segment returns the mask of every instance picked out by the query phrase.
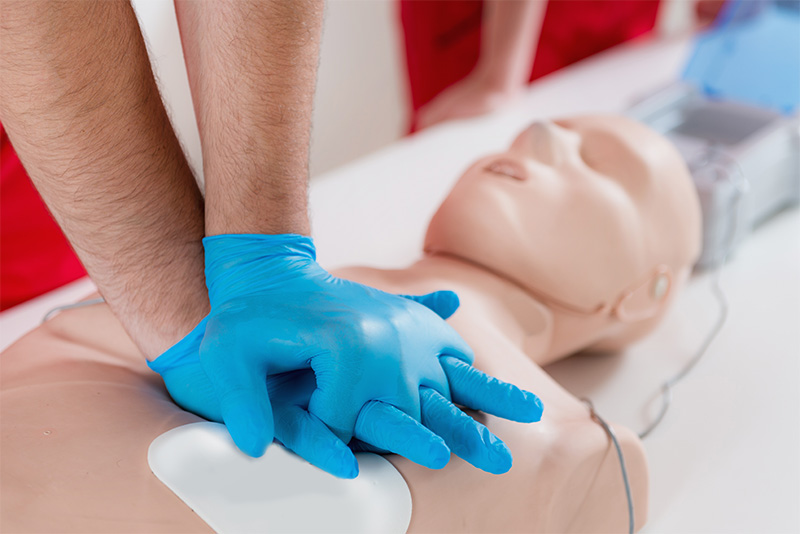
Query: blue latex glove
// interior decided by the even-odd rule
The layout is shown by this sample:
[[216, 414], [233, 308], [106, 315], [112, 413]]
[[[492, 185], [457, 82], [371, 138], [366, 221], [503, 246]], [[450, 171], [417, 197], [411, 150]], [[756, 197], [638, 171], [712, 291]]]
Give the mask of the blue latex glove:
[[[345, 444], [354, 436], [376, 448], [396, 452], [429, 467], [443, 467], [450, 456], [445, 440], [458, 455], [493, 473], [509, 469], [511, 458], [505, 445], [449, 402], [448, 380], [465, 384], [454, 401], [524, 422], [539, 419], [542, 407], [534, 395], [490, 378], [469, 366], [473, 355], [457, 334], [428, 308], [413, 301], [417, 299], [446, 317], [457, 308], [457, 296], [447, 291], [420, 297], [399, 297], [331, 276], [316, 263], [311, 239], [294, 235], [272, 236], [244, 235], [206, 237], [206, 274], [212, 311], [189, 335], [150, 365], [163, 375], [172, 397], [185, 408], [213, 420], [224, 421], [238, 447], [252, 456], [259, 456], [275, 434], [285, 445], [318, 466], [340, 476], [355, 476], [358, 466]], [[300, 379], [287, 372], [312, 368], [315, 388], [301, 403], [284, 399], [301, 394], [302, 388], [290, 385]]]

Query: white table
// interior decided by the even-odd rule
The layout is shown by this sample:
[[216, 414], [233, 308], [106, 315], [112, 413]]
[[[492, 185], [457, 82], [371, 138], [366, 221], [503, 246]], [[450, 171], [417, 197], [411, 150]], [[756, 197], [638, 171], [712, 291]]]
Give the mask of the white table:
[[[732, 307], [727, 324], [697, 368], [676, 388], [674, 404], [660, 427], [645, 441], [651, 467], [651, 516], [644, 532], [800, 532], [800, 213], [796, 210], [784, 213], [760, 229], [740, 248], [721, 278]], [[618, 48], [540, 80], [509, 111], [489, 117], [444, 125], [398, 142], [367, 157], [313, 180], [311, 191], [311, 208], [319, 260], [327, 267], [362, 264], [384, 267], [402, 267], [418, 257], [427, 222], [464, 167], [479, 155], [504, 148], [519, 130], [536, 118], [590, 112], [624, 111], [631, 101], [671, 81], [683, 67], [689, 43], [686, 39], [667, 42], [638, 42]], [[575, 395], [591, 397], [603, 417], [639, 430], [647, 421], [642, 412], [661, 382], [680, 368], [699, 344], [714, 321], [716, 310], [706, 275], [692, 280], [658, 331], [620, 356], [576, 356], [547, 369]], [[86, 281], [0, 315], [3, 346], [18, 333], [37, 324], [45, 310], [90, 292], [91, 284]]]

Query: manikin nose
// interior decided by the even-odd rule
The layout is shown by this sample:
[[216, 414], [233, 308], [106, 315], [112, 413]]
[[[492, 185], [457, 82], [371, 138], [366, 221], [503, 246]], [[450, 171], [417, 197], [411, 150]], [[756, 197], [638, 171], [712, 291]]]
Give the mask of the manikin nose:
[[531, 157], [545, 165], [556, 166], [563, 161], [572, 149], [574, 144], [571, 139], [570, 132], [548, 121], [536, 121], [519, 135], [512, 145], [512, 150], [521, 152], [526, 156]]

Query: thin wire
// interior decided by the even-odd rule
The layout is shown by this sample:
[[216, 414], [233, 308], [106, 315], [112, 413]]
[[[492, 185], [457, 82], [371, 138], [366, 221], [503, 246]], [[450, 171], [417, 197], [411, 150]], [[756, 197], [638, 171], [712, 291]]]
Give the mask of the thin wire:
[[739, 182], [732, 181], [726, 169], [721, 167], [726, 174], [727, 180], [735, 186], [735, 191], [729, 207], [732, 216], [721, 261], [716, 266], [711, 276], [711, 290], [717, 302], [719, 309], [717, 320], [694, 354], [684, 366], [674, 375], [665, 381], [660, 387], [662, 403], [658, 413], [651, 423], [637, 435], [642, 439], [646, 438], [662, 421], [672, 403], [673, 397], [673, 388], [690, 373], [706, 353], [708, 349], [726, 323], [729, 311], [729, 305], [725, 294], [720, 284], [721, 273], [727, 262], [735, 242], [739, 224], [738, 217], [741, 200], [747, 184], [742, 168], [736, 159], [718, 148], [713, 148], [713, 155], [725, 157], [732, 163], [740, 178]]
[[712, 291], [719, 306], [718, 317], [713, 327], [693, 356], [681, 370], [661, 385], [662, 403], [658, 414], [648, 426], [638, 434], [640, 439], [646, 438], [662, 421], [672, 403], [673, 397], [673, 387], [686, 377], [702, 358], [723, 327], [726, 322], [729, 310], [728, 301], [719, 283], [721, 268], [717, 267], [713, 273], [712, 284]]
[[[673, 399], [673, 387], [687, 376], [706, 352], [723, 327], [727, 320], [729, 309], [728, 301], [720, 285], [720, 278], [723, 267], [727, 264], [728, 259], [734, 245], [738, 229], [738, 217], [741, 199], [748, 185], [741, 166], [736, 159], [715, 146], [709, 150], [709, 161], [712, 155], [721, 155], [729, 160], [738, 173], [740, 181], [734, 183], [724, 167], [720, 168], [726, 172], [726, 178], [734, 185], [735, 189], [730, 208], [732, 212], [731, 224], [728, 230], [728, 234], [722, 257], [712, 273], [711, 288], [719, 306], [719, 313], [714, 325], [693, 356], [677, 373], [665, 381], [661, 386], [662, 400], [662, 405], [658, 414], [651, 424], [638, 434], [639, 438], [643, 439], [651, 433], [662, 421]], [[633, 534], [635, 524], [633, 498], [623, 454], [617, 438], [611, 426], [596, 412], [592, 403], [589, 399], [583, 398], [583, 402], [590, 408], [591, 416], [604, 430], [610, 438], [616, 450], [619, 461], [626, 495], [629, 521], [628, 533]]]
[[71, 309], [79, 308], [102, 303], [105, 302], [103, 297], [91, 299], [75, 303], [59, 306], [54, 308], [50, 310], [44, 315], [42, 319], [41, 324], [43, 324], [51, 318], [57, 314]]
[[583, 398], [582, 401], [589, 407], [591, 417], [603, 428], [610, 438], [615, 448], [619, 462], [627, 500], [628, 520], [629, 525], [628, 530], [629, 534], [634, 534], [635, 521], [633, 501], [626, 465], [623, 453], [617, 437], [612, 427], [595, 411], [593, 403], [587, 398]]

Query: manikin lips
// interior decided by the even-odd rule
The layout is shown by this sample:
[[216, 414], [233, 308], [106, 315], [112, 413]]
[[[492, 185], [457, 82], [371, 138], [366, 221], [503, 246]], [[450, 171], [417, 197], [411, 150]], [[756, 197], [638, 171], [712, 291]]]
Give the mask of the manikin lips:
[[522, 181], [526, 180], [527, 178], [525, 171], [519, 164], [508, 160], [495, 160], [485, 167], [485, 170], [492, 173], [502, 175]]

